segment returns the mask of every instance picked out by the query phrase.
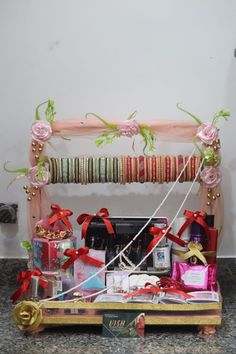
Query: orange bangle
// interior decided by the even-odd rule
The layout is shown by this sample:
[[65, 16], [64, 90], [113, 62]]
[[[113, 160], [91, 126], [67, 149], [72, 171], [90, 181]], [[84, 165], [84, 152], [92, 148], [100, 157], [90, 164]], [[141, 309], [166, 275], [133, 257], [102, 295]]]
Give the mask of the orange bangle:
[[155, 183], [156, 181], [156, 159], [154, 156], [151, 158], [152, 168], [152, 182]]

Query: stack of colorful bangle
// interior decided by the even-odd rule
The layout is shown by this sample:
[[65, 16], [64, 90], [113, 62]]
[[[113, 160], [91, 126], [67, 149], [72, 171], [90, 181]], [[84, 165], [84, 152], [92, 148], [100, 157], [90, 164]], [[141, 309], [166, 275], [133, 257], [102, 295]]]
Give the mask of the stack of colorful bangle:
[[[127, 156], [113, 157], [88, 157], [84, 156], [75, 158], [48, 158], [49, 168], [51, 176], [51, 183], [79, 183], [83, 184], [94, 183], [118, 183], [123, 184], [137, 182], [142, 183], [146, 182], [159, 183], [164, 183], [173, 182], [176, 180], [188, 159], [188, 156], [184, 156], [180, 155], [176, 156], [162, 156], [158, 155], [148, 157], [144, 156], [134, 157]], [[179, 182], [193, 181], [200, 164], [201, 159], [200, 156], [192, 156], [180, 178]]]

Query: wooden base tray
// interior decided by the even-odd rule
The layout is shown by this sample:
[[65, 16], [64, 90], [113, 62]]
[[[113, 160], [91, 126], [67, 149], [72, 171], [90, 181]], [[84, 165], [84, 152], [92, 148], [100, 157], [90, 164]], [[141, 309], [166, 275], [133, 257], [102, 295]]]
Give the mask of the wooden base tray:
[[46, 327], [58, 325], [101, 325], [103, 321], [103, 314], [118, 311], [139, 311], [145, 313], [145, 325], [199, 325], [201, 333], [213, 334], [216, 325], [220, 325], [222, 317], [222, 301], [217, 302], [194, 304], [161, 304], [139, 303], [98, 303], [80, 302], [58, 301], [45, 302], [23, 301], [15, 306], [13, 317], [20, 329], [31, 333], [43, 330]]

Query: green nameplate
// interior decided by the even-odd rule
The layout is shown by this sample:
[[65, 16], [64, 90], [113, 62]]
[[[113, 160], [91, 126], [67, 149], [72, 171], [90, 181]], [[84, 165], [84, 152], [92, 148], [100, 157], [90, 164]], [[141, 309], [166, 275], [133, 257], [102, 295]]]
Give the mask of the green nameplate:
[[105, 313], [103, 316], [103, 336], [107, 337], [132, 338], [144, 337], [145, 319], [145, 314], [135, 311], [131, 312], [123, 311], [116, 311], [118, 312]]

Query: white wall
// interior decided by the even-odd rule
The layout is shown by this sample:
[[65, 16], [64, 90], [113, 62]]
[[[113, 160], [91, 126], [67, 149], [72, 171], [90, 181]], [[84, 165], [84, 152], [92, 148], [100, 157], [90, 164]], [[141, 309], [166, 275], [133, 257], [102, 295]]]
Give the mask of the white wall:
[[[236, 256], [235, 230], [236, 164], [235, 148], [236, 78], [236, 60], [233, 54], [236, 46], [236, 0], [230, 0], [145, 0], [98, 0], [63, 0], [0, 0], [0, 68], [1, 72], [0, 87], [1, 126], [0, 133], [0, 163], [10, 159], [15, 167], [27, 166], [27, 152], [35, 105], [49, 97], [55, 100], [58, 119], [73, 116], [83, 117], [86, 112], [93, 111], [105, 117], [123, 120], [133, 111], [137, 109], [140, 120], [155, 118], [175, 119], [188, 118], [176, 109], [175, 102], [182, 101], [187, 108], [206, 121], [220, 108], [228, 108], [232, 114], [231, 121], [221, 125], [221, 131], [224, 177], [223, 183], [226, 215], [223, 241], [219, 251], [220, 256]], [[170, 186], [157, 187], [152, 185], [123, 186], [104, 185], [99, 186], [50, 186], [50, 192], [53, 200], [73, 209], [75, 216], [82, 212], [96, 212], [101, 206], [107, 206], [112, 215], [149, 215]], [[0, 257], [25, 257], [24, 251], [20, 249], [20, 241], [27, 239], [26, 208], [25, 194], [22, 189], [24, 181], [19, 181], [7, 189], [11, 176], [0, 171], [0, 201], [19, 203], [19, 221], [17, 225], [0, 225]], [[66, 144], [59, 139], [56, 143], [57, 152], [53, 155], [73, 155], [81, 153], [97, 153], [94, 143], [88, 140], [76, 141]], [[173, 215], [184, 195], [187, 186], [181, 185], [160, 214]], [[98, 153], [131, 153], [130, 146], [123, 141]], [[196, 189], [185, 207], [196, 209], [197, 205]], [[173, 147], [157, 144], [157, 152], [173, 151]], [[189, 153], [192, 146], [179, 144], [178, 150]]]

